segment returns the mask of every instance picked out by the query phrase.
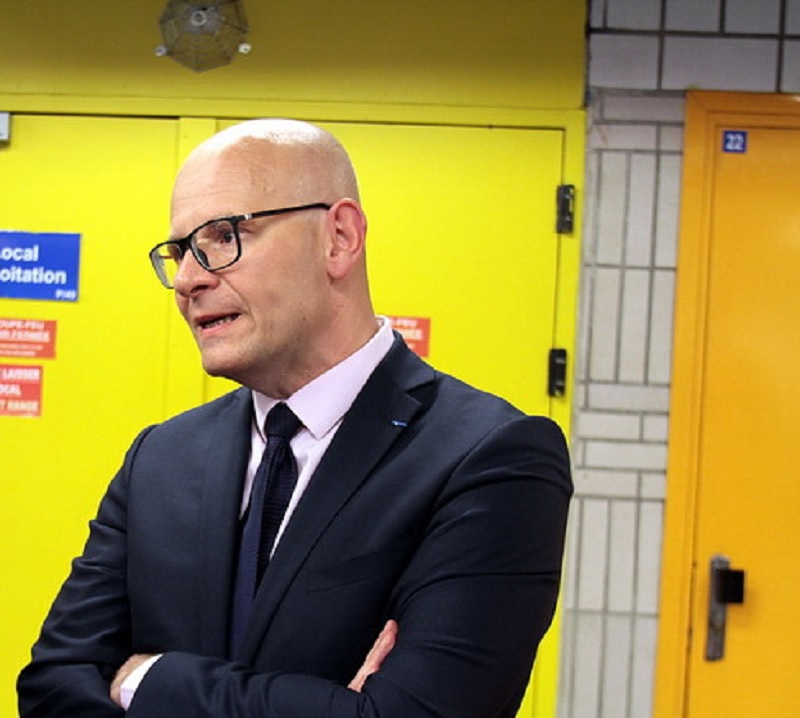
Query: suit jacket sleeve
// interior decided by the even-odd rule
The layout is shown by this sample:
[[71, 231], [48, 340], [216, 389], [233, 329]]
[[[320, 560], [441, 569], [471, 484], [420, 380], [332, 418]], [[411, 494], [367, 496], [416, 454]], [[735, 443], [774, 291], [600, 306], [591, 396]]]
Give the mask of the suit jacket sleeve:
[[244, 665], [182, 652], [167, 653], [158, 661], [141, 684], [129, 711], [130, 718], [218, 717], [279, 718], [322, 718], [455, 716], [463, 718], [513, 715], [526, 684], [539, 642], [552, 619], [559, 583], [567, 508], [571, 490], [567, 450], [560, 430], [548, 419], [521, 417], [504, 421], [461, 458], [431, 506], [423, 537], [392, 593], [388, 614], [400, 623], [399, 641], [379, 672], [368, 678], [361, 695], [325, 679], [285, 672], [259, 672]]
[[[71, 573], [61, 590], [43, 626], [41, 635], [33, 650], [33, 660], [22, 672], [18, 681], [19, 709], [21, 718], [76, 716], [83, 718], [116, 718], [125, 714], [109, 698], [109, 685], [119, 667], [131, 653], [129, 608], [125, 573], [126, 559], [126, 507], [127, 481], [124, 469], [114, 478], [100, 506], [97, 517], [90, 524], [90, 535], [82, 555], [73, 562]], [[132, 445], [128, 458], [135, 454], [146, 431]]]

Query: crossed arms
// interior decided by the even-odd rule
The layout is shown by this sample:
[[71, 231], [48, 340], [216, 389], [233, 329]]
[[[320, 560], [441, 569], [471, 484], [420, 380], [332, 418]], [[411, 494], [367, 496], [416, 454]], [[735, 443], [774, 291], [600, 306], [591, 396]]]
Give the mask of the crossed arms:
[[[559, 430], [548, 420], [520, 418], [504, 422], [456, 461], [448, 460], [446, 480], [434, 487], [409, 483], [402, 460], [382, 480], [381, 493], [370, 497], [379, 482], [370, 480], [348, 505], [373, 534], [385, 531], [405, 545], [401, 552], [381, 553], [383, 573], [367, 583], [334, 587], [319, 605], [329, 606], [327, 615], [303, 605], [304, 595], [318, 601], [322, 593], [302, 593], [300, 584], [313, 579], [301, 570], [284, 599], [285, 618], [279, 614], [252, 664], [233, 662], [211, 652], [184, 648], [193, 641], [131, 599], [127, 568], [130, 537], [129, 476], [124, 468], [105, 498], [85, 552], [59, 595], [34, 652], [34, 659], [19, 678], [21, 718], [108, 718], [123, 714], [108, 694], [116, 691], [115, 677], [133, 655], [164, 652], [137, 690], [128, 717], [158, 718], [238, 716], [252, 718], [320, 718], [457, 716], [461, 718], [511, 717], [516, 713], [541, 638], [551, 621], [557, 594], [570, 485], [566, 448]], [[394, 623], [359, 670], [371, 643], [388, 617], [400, 624], [395, 643]], [[345, 533], [361, 537], [366, 529], [351, 523]], [[164, 645], [152, 646], [152, 636], [168, 635]], [[149, 589], [171, 594], [172, 586], [154, 586]], [[358, 503], [373, 507], [369, 521]], [[155, 539], [149, 537], [140, 548], [155, 547]]]

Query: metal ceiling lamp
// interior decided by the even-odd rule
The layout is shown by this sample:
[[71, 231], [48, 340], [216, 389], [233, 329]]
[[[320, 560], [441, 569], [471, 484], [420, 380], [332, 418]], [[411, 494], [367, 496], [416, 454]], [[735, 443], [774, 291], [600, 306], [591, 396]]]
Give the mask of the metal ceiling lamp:
[[248, 25], [241, 0], [218, 0], [207, 2], [184, 0], [169, 0], [159, 22], [164, 43], [155, 50], [157, 55], [170, 57], [181, 64], [195, 71], [200, 72], [229, 64], [237, 53], [247, 54], [251, 47], [246, 41]]

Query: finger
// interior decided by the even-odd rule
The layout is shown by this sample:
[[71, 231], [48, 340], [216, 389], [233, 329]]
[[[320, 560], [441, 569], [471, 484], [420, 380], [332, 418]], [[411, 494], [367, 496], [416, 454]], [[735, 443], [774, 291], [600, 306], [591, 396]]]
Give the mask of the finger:
[[121, 707], [121, 689], [124, 682], [131, 673], [141, 664], [150, 659], [151, 655], [135, 654], [128, 659], [118, 670], [110, 686], [110, 696], [114, 702]]
[[369, 652], [364, 662], [351, 682], [348, 687], [353, 690], [360, 692], [366, 679], [371, 675], [379, 670], [385, 659], [394, 647], [396, 641], [398, 630], [398, 626], [397, 622], [393, 620], [388, 620]]

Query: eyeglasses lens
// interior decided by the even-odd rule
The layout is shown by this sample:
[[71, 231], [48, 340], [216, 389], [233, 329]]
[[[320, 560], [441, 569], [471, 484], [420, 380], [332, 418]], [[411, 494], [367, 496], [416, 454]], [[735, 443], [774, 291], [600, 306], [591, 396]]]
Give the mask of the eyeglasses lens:
[[[235, 226], [230, 220], [217, 220], [206, 225], [195, 231], [188, 239], [194, 256], [203, 268], [213, 271], [225, 267], [238, 260], [240, 251]], [[168, 287], [174, 287], [174, 281], [180, 265], [188, 249], [184, 241], [161, 244], [151, 255], [154, 266], [161, 281]]]
[[238, 257], [239, 251], [235, 226], [229, 220], [218, 220], [201, 227], [193, 236], [193, 245], [194, 253], [200, 263], [208, 270], [220, 269], [234, 262]]
[[164, 244], [157, 247], [151, 254], [151, 260], [156, 271], [163, 284], [170, 288], [174, 286], [174, 279], [180, 263], [183, 252], [178, 244]]

